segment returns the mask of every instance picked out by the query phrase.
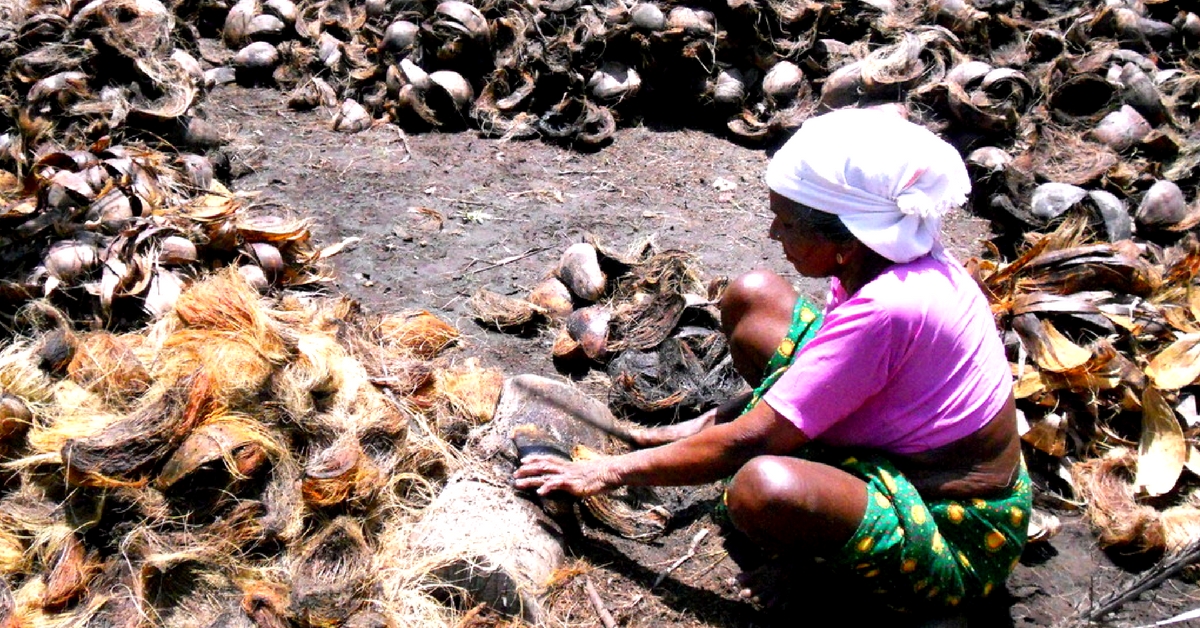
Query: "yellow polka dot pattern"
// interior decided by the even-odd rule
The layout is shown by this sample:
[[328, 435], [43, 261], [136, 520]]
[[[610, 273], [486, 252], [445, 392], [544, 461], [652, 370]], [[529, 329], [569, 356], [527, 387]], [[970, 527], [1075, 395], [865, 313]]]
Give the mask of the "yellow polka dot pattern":
[[791, 357], [795, 349], [795, 342], [789, 338], [785, 338], [780, 345], [778, 349], [779, 354], [784, 357]]
[[[827, 563], [834, 569], [842, 569], [860, 579], [863, 593], [878, 589], [886, 592], [882, 601], [893, 607], [953, 607], [990, 595], [1000, 586], [1011, 571], [1010, 560], [1019, 556], [1031, 497], [1028, 492], [987, 500], [983, 499], [924, 501], [908, 479], [889, 462], [870, 455], [815, 458], [831, 463], [868, 481], [868, 508], [862, 524], [841, 554], [830, 557]], [[1027, 478], [1022, 467], [1020, 479]]]

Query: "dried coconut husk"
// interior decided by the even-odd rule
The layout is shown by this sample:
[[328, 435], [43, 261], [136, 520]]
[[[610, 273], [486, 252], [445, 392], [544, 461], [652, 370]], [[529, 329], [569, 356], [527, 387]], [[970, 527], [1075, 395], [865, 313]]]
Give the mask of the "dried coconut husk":
[[500, 370], [481, 367], [477, 358], [469, 358], [463, 363], [437, 370], [435, 376], [435, 388], [441, 402], [441, 409], [436, 412], [437, 428], [442, 437], [451, 442], [463, 442], [470, 430], [491, 420], [503, 386], [504, 376]]
[[227, 474], [227, 483], [220, 488], [236, 492], [236, 484], [257, 475], [272, 459], [278, 458], [284, 447], [277, 437], [269, 432], [257, 421], [243, 415], [227, 414], [208, 419], [191, 433], [169, 457], [154, 482], [156, 489], [166, 492], [206, 467], [218, 462]]
[[372, 581], [371, 567], [373, 550], [369, 546], [357, 521], [347, 517], [339, 517], [331, 522], [302, 546], [291, 568], [292, 589], [289, 610], [303, 625], [318, 626], [342, 623], [363, 604], [363, 597]]
[[81, 597], [86, 592], [88, 583], [98, 566], [92, 562], [95, 557], [89, 557], [85, 548], [71, 528], [66, 528], [56, 541], [49, 544], [43, 549], [45, 568], [42, 577], [45, 586], [41, 598], [41, 607], [52, 612], [58, 612]]
[[12, 591], [8, 584], [6, 579], [0, 577], [0, 628], [19, 628], [21, 625], [18, 613], [18, 608]]
[[67, 367], [68, 376], [82, 387], [91, 390], [116, 407], [121, 407], [147, 391], [152, 383], [150, 374], [126, 343], [119, 337], [107, 332], [93, 332], [80, 337], [73, 357]]
[[1101, 457], [1078, 462], [1071, 466], [1071, 473], [1078, 497], [1087, 503], [1086, 513], [1098, 533], [1098, 540], [1102, 548], [1112, 548], [1138, 553], [1162, 550], [1166, 544], [1160, 512], [1151, 506], [1137, 503], [1134, 497], [1133, 479], [1137, 462], [1137, 451], [1125, 448], [1117, 448], [1106, 453]]
[[448, 346], [458, 339], [460, 333], [455, 327], [426, 311], [415, 311], [383, 316], [369, 330], [370, 337], [379, 340], [387, 350], [400, 352], [422, 359], [431, 359], [436, 356]]
[[[607, 493], [592, 496], [582, 500], [589, 513], [604, 525], [624, 538], [643, 540], [653, 539], [662, 535], [670, 521], [670, 513], [661, 507], [652, 507], [641, 510], [636, 510], [620, 496]], [[572, 450], [570, 456], [573, 461], [584, 461], [604, 457], [601, 453], [582, 445], [576, 445]]]
[[1082, 186], [1096, 182], [1119, 163], [1120, 159], [1112, 149], [1102, 144], [1081, 139], [1077, 133], [1059, 130], [1046, 124], [1032, 154], [1032, 169], [1035, 174], [1046, 180]]
[[541, 320], [543, 313], [539, 307], [527, 301], [506, 296], [496, 292], [481, 288], [471, 298], [470, 305], [475, 314], [476, 320], [481, 324], [499, 331], [520, 333], [536, 325]]
[[156, 466], [202, 421], [214, 412], [214, 382], [204, 374], [197, 374], [156, 393], [151, 393], [130, 416], [107, 426], [102, 432], [87, 438], [68, 440], [60, 452], [67, 471], [67, 481], [73, 485], [99, 487], [143, 484]]
[[613, 383], [608, 402], [615, 412], [630, 414], [643, 413], [675, 416], [684, 413], [695, 413], [718, 404], [739, 392], [744, 384], [732, 366], [724, 336], [720, 331], [686, 326], [650, 351], [626, 350], [610, 362], [606, 371]]
[[305, 503], [312, 507], [319, 508], [348, 503], [358, 505], [372, 497], [384, 485], [384, 480], [370, 458], [365, 456], [357, 439], [349, 435], [337, 440], [330, 446], [314, 454], [305, 465], [301, 490]]

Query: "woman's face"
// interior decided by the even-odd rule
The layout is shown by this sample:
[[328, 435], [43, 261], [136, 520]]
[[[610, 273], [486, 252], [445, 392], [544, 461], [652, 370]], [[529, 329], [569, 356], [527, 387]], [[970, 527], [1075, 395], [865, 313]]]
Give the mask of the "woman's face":
[[781, 243], [785, 256], [800, 274], [809, 277], [827, 277], [833, 275], [839, 266], [836, 260], [840, 247], [819, 235], [807, 224], [801, 221], [794, 203], [771, 190], [769, 197], [770, 208], [774, 216], [769, 231], [769, 237]]

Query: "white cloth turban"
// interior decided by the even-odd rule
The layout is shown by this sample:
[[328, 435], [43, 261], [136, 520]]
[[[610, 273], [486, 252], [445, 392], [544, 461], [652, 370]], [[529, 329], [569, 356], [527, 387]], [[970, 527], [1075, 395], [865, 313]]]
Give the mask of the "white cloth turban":
[[767, 168], [765, 180], [771, 190], [797, 203], [838, 216], [851, 233], [864, 244], [886, 258], [899, 263], [908, 262], [931, 252], [940, 255], [940, 219], [951, 209], [965, 204], [971, 185], [964, 164], [957, 150], [928, 130], [888, 111], [865, 109], [842, 109], [807, 120], [776, 154]]

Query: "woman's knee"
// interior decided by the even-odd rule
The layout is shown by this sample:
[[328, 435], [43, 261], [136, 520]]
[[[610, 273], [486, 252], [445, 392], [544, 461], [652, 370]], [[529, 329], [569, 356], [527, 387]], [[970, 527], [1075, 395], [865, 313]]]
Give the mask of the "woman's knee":
[[798, 295], [787, 281], [775, 273], [760, 270], [745, 274], [737, 278], [727, 287], [720, 304], [722, 328], [730, 344], [730, 351], [736, 371], [752, 386], [757, 386], [763, 376], [763, 370], [790, 328], [793, 308]]
[[734, 279], [727, 287], [722, 296], [719, 306], [723, 326], [727, 334], [748, 316], [777, 313], [781, 310], [781, 302], [790, 317], [790, 307], [798, 296], [788, 281], [774, 272], [767, 270], [756, 270], [744, 274]]
[[806, 510], [808, 506], [805, 487], [805, 480], [795, 467], [796, 459], [773, 456], [760, 456], [749, 461], [734, 476], [727, 490], [727, 504], [730, 515], [737, 527], [745, 532], [750, 532], [752, 528], [770, 521], [783, 510], [793, 512]]

